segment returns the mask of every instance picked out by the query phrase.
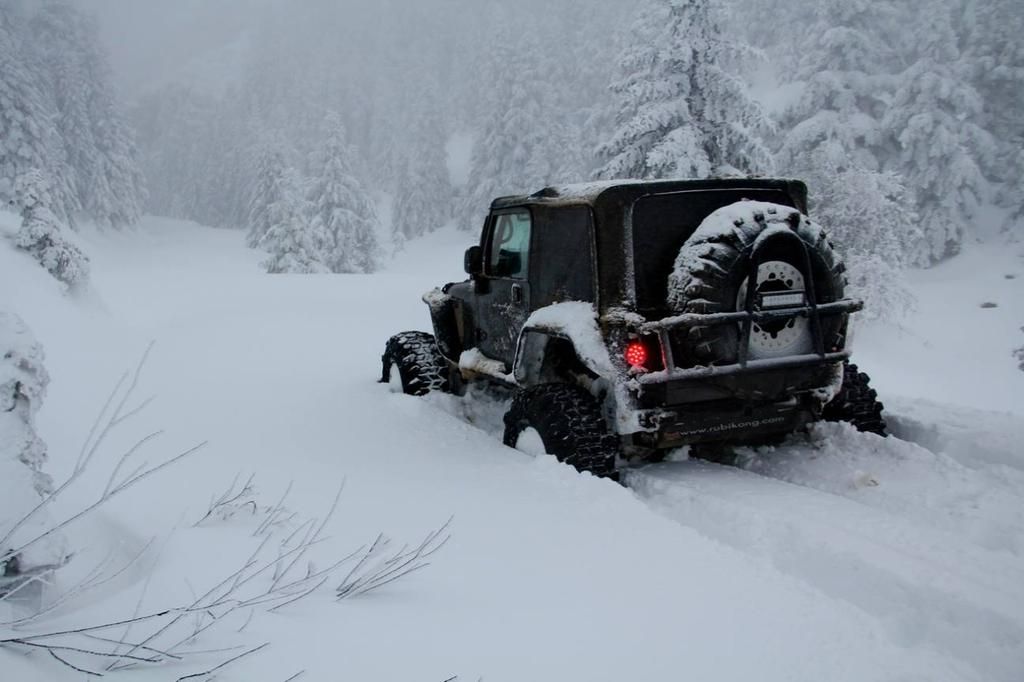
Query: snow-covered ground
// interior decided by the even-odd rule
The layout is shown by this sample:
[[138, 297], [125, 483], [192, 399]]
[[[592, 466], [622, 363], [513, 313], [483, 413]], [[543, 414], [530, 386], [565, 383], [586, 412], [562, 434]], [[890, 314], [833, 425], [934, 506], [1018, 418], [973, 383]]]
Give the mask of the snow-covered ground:
[[[284, 609], [209, 635], [198, 648], [274, 641], [271, 649], [228, 668], [221, 680], [282, 681], [302, 669], [309, 680], [627, 680], [1020, 680], [1024, 674], [1024, 376], [1010, 354], [1024, 342], [1024, 263], [1017, 250], [979, 245], [951, 263], [912, 276], [919, 310], [899, 324], [861, 329], [857, 358], [878, 384], [897, 438], [883, 439], [827, 424], [778, 448], [744, 452], [738, 469], [680, 459], [629, 473], [630, 490], [506, 448], [496, 437], [502, 406], [488, 401], [469, 404], [444, 395], [410, 399], [376, 383], [384, 340], [395, 331], [429, 326], [420, 294], [440, 282], [461, 278], [462, 250], [473, 238], [447, 230], [412, 245], [376, 276], [267, 276], [239, 234], [153, 217], [134, 233], [85, 237], [94, 262], [93, 290], [72, 300], [28, 258], [0, 247], [0, 308], [17, 311], [45, 345], [52, 382], [39, 422], [57, 479], [69, 470], [108, 392], [154, 340], [137, 392], [156, 400], [111, 438], [96, 467], [112, 460], [136, 438], [163, 429], [144, 457], [154, 462], [208, 439], [205, 450], [129, 492], [70, 532], [80, 551], [71, 568], [113, 557], [129, 559], [157, 538], [131, 569], [54, 615], [55, 628], [132, 614], [141, 595], [150, 608], [200, 591], [240, 565], [257, 542], [245, 513], [217, 524], [192, 525], [237, 474], [255, 474], [259, 505], [271, 505], [291, 483], [288, 507], [302, 516], [323, 516], [343, 480], [341, 504], [316, 552], [320, 563], [343, 555], [383, 533], [411, 543], [452, 517], [450, 541], [422, 571], [366, 596], [337, 603], [326, 589]], [[26, 659], [0, 648], [0, 679], [80, 680], [55, 660]], [[174, 680], [180, 673], [153, 670], [120, 675], [131, 680]], [[86, 498], [84, 491], [61, 502], [66, 509]]]

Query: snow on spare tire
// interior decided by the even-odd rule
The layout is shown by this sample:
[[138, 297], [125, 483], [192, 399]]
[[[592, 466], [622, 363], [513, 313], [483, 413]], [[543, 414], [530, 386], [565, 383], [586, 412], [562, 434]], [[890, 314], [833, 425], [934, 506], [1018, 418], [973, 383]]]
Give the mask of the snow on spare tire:
[[[823, 229], [794, 208], [766, 202], [741, 201], [719, 209], [709, 215], [681, 248], [668, 281], [668, 305], [673, 314], [730, 312], [744, 309], [748, 284], [747, 275], [750, 253], [757, 247], [760, 261], [755, 284], [759, 294], [801, 292], [813, 284], [818, 304], [837, 300], [843, 297], [845, 269]], [[750, 360], [813, 352], [813, 338], [808, 319], [801, 317], [785, 321], [753, 325], [748, 353]], [[686, 337], [687, 352], [697, 364], [722, 364], [736, 361], [740, 331], [739, 325], [693, 326]], [[836, 345], [842, 332], [842, 316], [822, 317], [823, 334], [827, 346]], [[796, 235], [806, 246], [810, 257], [813, 283], [804, 281], [803, 254], [791, 234]]]

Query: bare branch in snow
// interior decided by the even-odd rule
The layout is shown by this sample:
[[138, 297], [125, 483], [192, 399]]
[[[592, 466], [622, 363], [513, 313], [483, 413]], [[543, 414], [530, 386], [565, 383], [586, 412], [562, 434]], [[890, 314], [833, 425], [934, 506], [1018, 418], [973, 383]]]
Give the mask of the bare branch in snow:
[[[429, 565], [427, 560], [446, 543], [451, 519], [414, 546], [391, 550], [389, 540], [381, 533], [373, 543], [342, 556], [314, 562], [314, 549], [326, 546], [326, 532], [337, 511], [344, 488], [343, 481], [323, 516], [291, 524], [296, 515], [284, 507], [293, 486], [291, 482], [273, 506], [260, 507], [255, 498], [254, 477], [237, 475], [226, 490], [212, 498], [206, 513], [192, 527], [217, 519], [231, 520], [241, 509], [262, 517], [252, 534], [253, 550], [204, 591], [194, 591], [190, 599], [151, 610], [143, 609], [153, 576], [148, 577], [130, 616], [60, 628], [47, 628], [45, 619], [80, 596], [114, 580], [136, 565], [151, 548], [152, 540], [117, 567], [111, 553], [72, 585], [61, 590], [46, 606], [0, 624], [0, 647], [27, 652], [38, 651], [80, 674], [95, 678], [123, 670], [172, 664], [187, 666], [179, 681], [213, 678], [229, 665], [264, 650], [269, 644], [199, 649], [194, 644], [215, 629], [240, 635], [259, 613], [280, 610], [319, 592], [345, 564], [354, 564], [334, 591], [338, 600], [372, 591]], [[0, 565], [15, 566], [25, 550], [72, 525], [133, 486], [156, 475], [202, 448], [204, 442], [156, 464], [134, 462], [136, 455], [161, 434], [158, 430], [139, 439], [114, 460], [104, 488], [92, 501], [54, 521], [39, 525], [43, 510], [78, 481], [114, 432], [149, 404], [149, 399], [130, 407], [149, 348], [134, 371], [120, 378], [91, 428], [73, 471], [52, 495], [27, 512], [1, 540]], [[15, 577], [0, 578], [0, 603], [38, 585], [49, 584], [59, 565], [28, 568]], [[42, 528], [23, 537], [17, 532], [38, 526]], [[303, 670], [288, 679], [295, 680], [304, 674]]]
[[442, 526], [428, 534], [419, 545], [411, 549], [405, 546], [394, 552], [388, 552], [389, 540], [380, 534], [374, 542], [362, 555], [359, 561], [336, 588], [336, 598], [340, 600], [369, 592], [408, 575], [429, 565], [428, 559], [445, 545], [450, 537], [448, 531], [453, 519], [449, 518]]
[[198, 527], [210, 519], [226, 520], [230, 519], [244, 509], [255, 515], [258, 511], [258, 507], [255, 501], [255, 489], [253, 485], [254, 475], [250, 475], [243, 485], [235, 490], [240, 476], [236, 475], [231, 484], [222, 494], [211, 501], [207, 511], [192, 527]]

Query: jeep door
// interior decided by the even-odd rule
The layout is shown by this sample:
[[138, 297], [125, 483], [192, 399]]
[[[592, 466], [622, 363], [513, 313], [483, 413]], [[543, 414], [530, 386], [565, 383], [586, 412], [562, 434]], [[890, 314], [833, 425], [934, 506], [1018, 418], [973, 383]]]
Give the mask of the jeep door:
[[530, 297], [529, 276], [532, 230], [531, 212], [525, 208], [496, 210], [489, 218], [482, 245], [484, 254], [483, 275], [477, 289], [477, 347], [487, 357], [504, 362], [508, 372], [513, 362], [520, 331], [530, 312]]

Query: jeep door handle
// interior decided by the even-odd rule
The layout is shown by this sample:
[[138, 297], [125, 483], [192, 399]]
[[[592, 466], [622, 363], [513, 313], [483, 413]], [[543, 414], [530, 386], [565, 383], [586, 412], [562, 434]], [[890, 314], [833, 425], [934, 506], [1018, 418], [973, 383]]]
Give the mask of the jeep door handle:
[[513, 283], [511, 287], [511, 299], [513, 303], [523, 303], [523, 289], [521, 285], [517, 283]]

